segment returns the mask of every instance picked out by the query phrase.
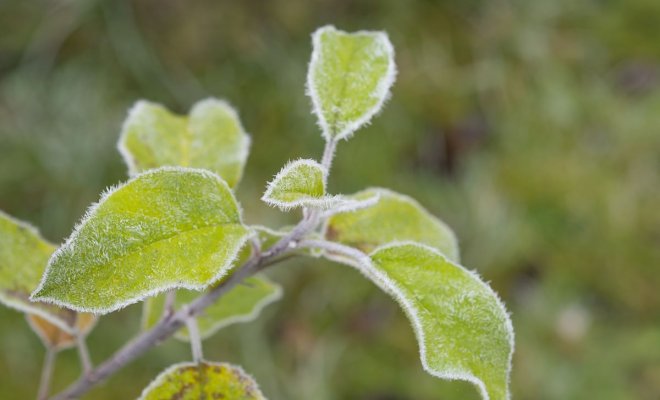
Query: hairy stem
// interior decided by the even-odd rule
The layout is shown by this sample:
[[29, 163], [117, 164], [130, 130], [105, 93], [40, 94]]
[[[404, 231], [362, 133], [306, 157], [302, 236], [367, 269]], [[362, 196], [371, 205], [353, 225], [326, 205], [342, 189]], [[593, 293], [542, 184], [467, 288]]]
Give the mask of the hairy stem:
[[296, 247], [299, 240], [318, 225], [318, 218], [302, 220], [297, 226], [268, 250], [260, 254], [255, 254], [249, 259], [226, 280], [209, 292], [203, 294], [174, 313], [163, 317], [155, 326], [137, 336], [115, 352], [112, 356], [84, 375], [62, 392], [52, 397], [51, 400], [66, 400], [78, 398], [156, 345], [170, 337], [185, 324], [188, 319], [196, 316], [245, 279], [257, 272], [264, 266], [268, 265], [280, 255], [285, 256]]
[[299, 242], [299, 247], [304, 248], [312, 248], [325, 250], [325, 251], [342, 255], [352, 259], [359, 263], [369, 262], [369, 257], [363, 252], [355, 248], [338, 243], [321, 240], [316, 240], [311, 239], [307, 240], [303, 240]]
[[321, 161], [321, 165], [322, 165], [329, 171], [331, 167], [335, 152], [337, 143], [336, 139], [333, 138], [325, 142], [326, 143]]
[[188, 331], [191, 348], [192, 356], [195, 363], [200, 363], [203, 359], [202, 343], [201, 340], [197, 321], [196, 317], [191, 317], [186, 320], [186, 324]]
[[[222, 296], [245, 279], [268, 266], [287, 258], [292, 250], [298, 247], [301, 239], [308, 233], [314, 230], [322, 219], [318, 210], [313, 210], [300, 221], [297, 226], [264, 253], [260, 250], [258, 241], [253, 243], [253, 252], [250, 258], [225, 281], [209, 292], [201, 295], [177, 311], [170, 313], [165, 313], [163, 317], [155, 326], [135, 337], [118, 350], [109, 358], [81, 377], [62, 392], [54, 396], [49, 400], [66, 400], [78, 398], [153, 347], [172, 336], [176, 331], [215, 302]], [[332, 139], [326, 142], [321, 162], [329, 171], [331, 166], [337, 144], [336, 140]], [[201, 344], [197, 352], [193, 347], [193, 358], [201, 357]], [[307, 245], [312, 246], [314, 241], [307, 241]], [[192, 331], [188, 325], [192, 340]]]
[[89, 352], [84, 335], [76, 335], [76, 344], [80, 360], [81, 366], [85, 375], [90, 374], [93, 368], [93, 366]]
[[176, 297], [176, 289], [171, 289], [166, 293], [165, 302], [163, 308], [163, 317], [165, 317], [174, 313]]
[[53, 372], [54, 363], [57, 351], [49, 347], [46, 351], [41, 374], [40, 383], [37, 396], [37, 400], [42, 400], [47, 399], [48, 393], [50, 389], [50, 384]]

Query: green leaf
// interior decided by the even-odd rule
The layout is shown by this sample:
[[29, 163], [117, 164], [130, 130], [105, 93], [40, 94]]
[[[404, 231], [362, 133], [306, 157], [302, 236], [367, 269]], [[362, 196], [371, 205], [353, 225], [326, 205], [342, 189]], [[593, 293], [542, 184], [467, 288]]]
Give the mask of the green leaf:
[[44, 239], [35, 228], [25, 222], [19, 221], [1, 211], [0, 212], [0, 303], [23, 312], [35, 314], [51, 320], [63, 328], [67, 327], [65, 323], [55, 315], [57, 309], [47, 304], [33, 302], [29, 301], [30, 293], [38, 286], [51, 254], [55, 251], [55, 246]]
[[369, 252], [376, 247], [394, 241], [414, 241], [428, 245], [439, 250], [452, 260], [458, 261], [459, 257], [458, 245], [455, 235], [449, 227], [431, 214], [412, 198], [386, 189], [378, 188], [371, 188], [349, 197], [356, 200], [363, 200], [378, 195], [378, 200], [375, 205], [351, 212], [339, 213], [330, 217], [327, 221], [324, 228], [324, 236], [329, 240], [342, 243], [359, 249], [365, 252]]
[[75, 310], [98, 313], [108, 313], [152, 295], [173, 288], [204, 289], [228, 273], [240, 249], [250, 234], [249, 229], [243, 226], [238, 205], [226, 183], [218, 176], [208, 171], [184, 168], [164, 167], [137, 176], [126, 183], [105, 193], [99, 203], [90, 207], [86, 216], [67, 241], [51, 258], [39, 288], [32, 294], [32, 299], [55, 303]]
[[326, 191], [327, 169], [315, 161], [305, 159], [301, 159], [289, 163], [281, 170], [269, 184], [262, 200], [268, 204], [286, 210], [296, 207], [329, 208], [333, 203], [335, 198], [326, 195]]
[[145, 101], [139, 101], [131, 110], [124, 124], [118, 146], [121, 153], [129, 167], [129, 173], [133, 175], [146, 170], [164, 166], [181, 166], [207, 169], [217, 173], [233, 188], [240, 180], [247, 158], [251, 139], [244, 131], [236, 112], [226, 101], [210, 98], [196, 103], [191, 110], [189, 117], [173, 114], [161, 105]]
[[239, 367], [224, 363], [203, 362], [197, 363], [184, 363], [174, 364], [160, 374], [143, 392], [138, 400], [184, 400], [215, 399], [238, 400], [261, 400], [265, 399], [253, 378], [247, 374]]
[[399, 243], [378, 248], [370, 255], [372, 262], [367, 259], [359, 261], [359, 268], [379, 286], [397, 300], [412, 323], [419, 345], [423, 367], [429, 373], [440, 378], [466, 380], [476, 385], [485, 400], [504, 400], [509, 398], [508, 384], [513, 348], [513, 331], [510, 319], [503, 305], [491, 288], [474, 273], [453, 262], [431, 247], [414, 243]]
[[[281, 298], [282, 288], [264, 277], [254, 276], [247, 279], [210, 306], [203, 313], [197, 317], [197, 321], [201, 338], [205, 339], [211, 336], [221, 329], [234, 323], [249, 322], [255, 319], [264, 307]], [[148, 329], [154, 326], [161, 318], [166, 296], [162, 295], [147, 299], [144, 303], [142, 322], [143, 329]], [[179, 289], [176, 293], [175, 307], [177, 308], [192, 301], [199, 296], [199, 293]], [[175, 337], [181, 340], [188, 340], [188, 331], [184, 328], [177, 332]]]
[[332, 26], [325, 26], [317, 30], [313, 35], [313, 50], [307, 77], [307, 91], [312, 100], [314, 113], [317, 115], [320, 127], [326, 140], [337, 140], [346, 138], [359, 128], [367, 123], [378, 112], [389, 95], [389, 91], [395, 79], [396, 71], [393, 46], [385, 32], [362, 31], [351, 33], [341, 31]]

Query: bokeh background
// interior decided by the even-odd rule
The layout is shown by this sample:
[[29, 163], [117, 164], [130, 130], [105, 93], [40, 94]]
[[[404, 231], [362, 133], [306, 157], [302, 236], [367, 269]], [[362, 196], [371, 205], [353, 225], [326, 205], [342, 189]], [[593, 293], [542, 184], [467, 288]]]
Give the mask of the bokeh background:
[[[330, 183], [332, 192], [351, 193], [367, 186], [385, 186], [411, 195], [455, 228], [461, 243], [464, 264], [475, 269], [500, 293], [512, 314], [517, 340], [512, 379], [514, 399], [660, 399], [660, 3], [656, 0], [574, 0], [318, 1], [296, 0], [193, 1], [175, 0], [106, 1], [0, 0], [0, 208], [39, 227], [47, 238], [59, 244], [103, 188], [126, 179], [126, 170], [115, 147], [122, 120], [133, 101], [145, 97], [185, 114], [192, 103], [207, 96], [225, 97], [236, 106], [254, 141], [246, 175], [238, 190], [247, 221], [279, 226], [298, 218], [269, 208], [258, 200], [266, 182], [289, 159], [320, 156], [322, 142], [303, 89], [311, 47], [310, 32], [329, 22], [345, 30], [385, 29], [396, 47], [399, 73], [391, 101], [371, 125], [340, 146]], [[413, 332], [397, 305], [351, 268], [303, 259], [274, 268], [269, 274], [285, 286], [285, 298], [268, 308], [256, 322], [228, 327], [204, 343], [206, 358], [237, 363], [254, 375], [270, 399], [315, 400], [346, 399], [385, 400], [478, 399], [470, 384], [441, 381], [423, 373]], [[0, 310], [0, 399], [34, 398], [44, 350], [19, 313], [4, 308]], [[85, 399], [132, 399], [168, 364], [189, 358], [189, 346], [171, 339], [87, 395]], [[134, 306], [103, 318], [88, 340], [94, 360], [101, 361], [138, 330], [140, 306]], [[58, 358], [54, 389], [63, 388], [79, 374], [76, 353], [68, 350]]]

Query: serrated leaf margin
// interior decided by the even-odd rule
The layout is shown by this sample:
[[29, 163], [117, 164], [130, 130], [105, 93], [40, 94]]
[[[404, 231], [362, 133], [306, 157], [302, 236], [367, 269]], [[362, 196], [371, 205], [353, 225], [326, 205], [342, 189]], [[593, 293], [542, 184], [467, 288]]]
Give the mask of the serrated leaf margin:
[[158, 173], [163, 171], [192, 172], [217, 180], [220, 184], [225, 186], [232, 195], [232, 199], [237, 209], [240, 224], [243, 224], [242, 217], [242, 208], [233, 195], [233, 191], [219, 175], [209, 170], [194, 168], [170, 166], [165, 166], [149, 170], [136, 175], [123, 183], [111, 186], [104, 190], [99, 201], [94, 203], [88, 208], [80, 222], [76, 224], [72, 233], [61, 247], [56, 250], [50, 258], [39, 285], [32, 293], [30, 300], [53, 304], [76, 311], [98, 314], [106, 314], [124, 308], [129, 305], [137, 303], [147, 298], [171, 289], [182, 288], [192, 290], [201, 291], [223, 278], [232, 268], [234, 263], [238, 257], [240, 250], [250, 238], [250, 230], [246, 227], [247, 232], [232, 250], [233, 254], [219, 269], [217, 274], [204, 285], [194, 285], [182, 283], [176, 283], [152, 289], [132, 299], [116, 303], [113, 307], [96, 308], [79, 307], [51, 297], [34, 296], [43, 288], [50, 272], [53, 262], [65, 248], [74, 246], [74, 242], [77, 238], [81, 229], [94, 215], [101, 204], [116, 191], [141, 177]]
[[[327, 253], [323, 255], [330, 260], [350, 266], [356, 269], [373, 282], [382, 290], [390, 295], [400, 306], [410, 321], [418, 343], [421, 362], [424, 370], [431, 375], [442, 379], [467, 381], [476, 386], [484, 400], [491, 400], [483, 382], [479, 378], [461, 371], [438, 371], [429, 366], [426, 359], [426, 351], [425, 335], [421, 321], [414, 311], [414, 307], [402, 292], [396, 283], [374, 266], [370, 256], [366, 255], [360, 259], [354, 259], [345, 256]], [[433, 247], [413, 241], [392, 242], [375, 248], [370, 254], [392, 247], [411, 245], [423, 248], [441, 257], [450, 263], [458, 266], [471, 275], [494, 297], [498, 306], [506, 316], [506, 330], [508, 334], [511, 351], [509, 355], [507, 376], [510, 376], [515, 339], [513, 327], [510, 316], [498, 295], [489, 285], [485, 283], [477, 273], [464, 267], [448, 258], [442, 253]], [[511, 398], [507, 391], [507, 400]]]
[[328, 141], [333, 140], [328, 123], [325, 119], [322, 112], [321, 101], [313, 83], [313, 72], [320, 61], [321, 35], [326, 31], [337, 32], [360, 35], [360, 34], [377, 35], [384, 39], [386, 49], [392, 60], [388, 68], [386, 76], [382, 79], [373, 96], [378, 96], [379, 100], [376, 105], [359, 119], [348, 125], [340, 132], [334, 136], [334, 140], [348, 139], [354, 132], [362, 126], [369, 123], [370, 121], [382, 108], [391, 95], [390, 89], [396, 79], [397, 72], [395, 59], [395, 51], [393, 46], [386, 31], [377, 31], [361, 30], [353, 32], [348, 32], [337, 29], [334, 25], [327, 25], [317, 29], [312, 35], [312, 53], [308, 69], [306, 84], [306, 92], [310, 98], [312, 103], [312, 113], [317, 116], [317, 122], [322, 132], [323, 137]]

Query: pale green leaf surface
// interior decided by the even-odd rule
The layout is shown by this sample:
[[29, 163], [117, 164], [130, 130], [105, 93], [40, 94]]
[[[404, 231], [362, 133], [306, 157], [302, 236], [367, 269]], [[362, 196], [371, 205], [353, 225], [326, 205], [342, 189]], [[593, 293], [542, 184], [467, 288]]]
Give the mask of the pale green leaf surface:
[[232, 187], [236, 186], [242, 175], [249, 151], [250, 139], [243, 129], [236, 111], [225, 101], [210, 98], [200, 101], [193, 106], [189, 116], [182, 116], [172, 113], [161, 105], [145, 101], [139, 101], [131, 110], [124, 124], [118, 146], [121, 153], [129, 167], [129, 171], [131, 175], [147, 170], [163, 166], [178, 166], [208, 169], [218, 174]]
[[313, 50], [307, 77], [307, 90], [312, 100], [314, 113], [316, 114], [324, 136], [328, 140], [346, 138], [372, 118], [378, 112], [389, 95], [389, 91], [395, 79], [396, 71], [393, 46], [385, 32], [363, 31], [349, 33], [338, 30], [332, 26], [325, 26], [317, 30], [313, 35]]
[[413, 241], [422, 243], [436, 248], [452, 260], [458, 261], [459, 257], [458, 245], [455, 235], [449, 227], [431, 214], [412, 198], [386, 189], [378, 188], [372, 188], [357, 193], [350, 197], [357, 200], [367, 199], [378, 195], [378, 201], [374, 205], [354, 211], [335, 214], [328, 219], [324, 228], [324, 236], [329, 240], [342, 243], [359, 249], [365, 252], [369, 252], [376, 247], [394, 241]]
[[253, 378], [246, 373], [239, 367], [224, 363], [205, 362], [195, 363], [184, 363], [174, 364], [160, 374], [143, 392], [138, 400], [188, 400], [213, 399], [236, 400], [261, 400], [265, 399]]
[[267, 189], [262, 198], [263, 201], [270, 205], [278, 207], [285, 210], [297, 207], [328, 208], [335, 202], [332, 196], [326, 196], [326, 190], [327, 170], [317, 162], [312, 160], [301, 159], [289, 163], [282, 169], [268, 185]]
[[67, 310], [62, 310], [49, 304], [29, 301], [30, 293], [38, 286], [49, 259], [56, 247], [44, 239], [35, 228], [25, 222], [19, 221], [1, 211], [0, 212], [0, 303], [23, 312], [35, 314], [47, 319], [63, 329], [69, 329], [63, 317]]
[[51, 258], [39, 288], [32, 295], [32, 299], [50, 302], [80, 311], [107, 313], [171, 288], [183, 288], [202, 290], [226, 275], [250, 232], [242, 223], [238, 205], [226, 183], [210, 171], [185, 168], [164, 167], [143, 173], [104, 194], [98, 204], [93, 205], [67, 241]]
[[423, 367], [429, 373], [440, 378], [466, 380], [478, 387], [484, 399], [497, 400], [509, 399], [508, 383], [513, 349], [513, 331], [509, 317], [503, 305], [491, 288], [474, 273], [453, 262], [431, 247], [414, 243], [398, 243], [377, 248], [370, 256], [372, 262], [362, 260], [359, 264], [364, 273], [399, 302], [412, 323], [419, 345]]
[[[280, 298], [282, 291], [280, 286], [261, 276], [254, 276], [247, 279], [226, 294], [210, 306], [206, 308], [204, 312], [197, 317], [198, 326], [201, 338], [205, 339], [211, 336], [219, 330], [234, 323], [248, 322], [254, 320], [259, 314], [263, 308]], [[161, 318], [165, 301], [165, 294], [144, 300], [142, 322], [143, 329], [148, 329], [154, 326]], [[178, 290], [176, 294], [175, 309], [192, 301], [200, 295], [200, 293], [186, 290]], [[177, 339], [188, 340], [187, 328], [183, 328], [174, 335]]]

